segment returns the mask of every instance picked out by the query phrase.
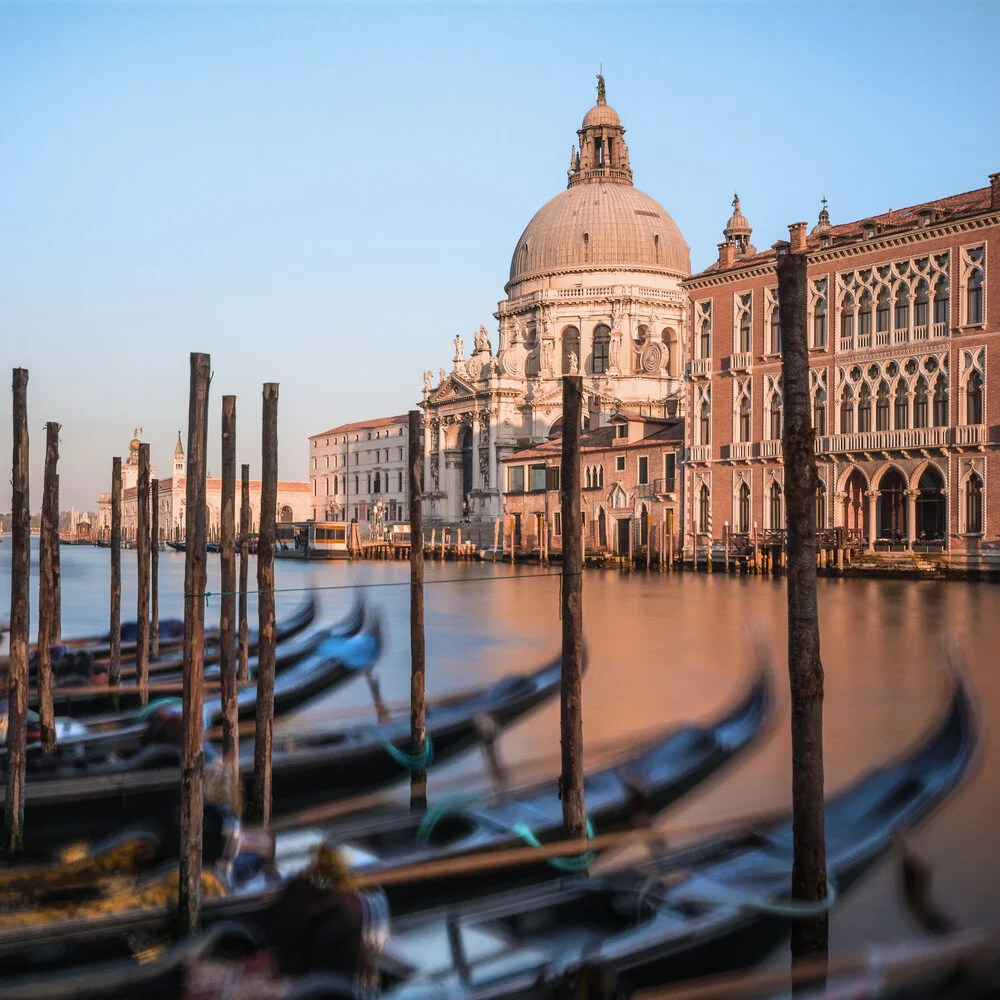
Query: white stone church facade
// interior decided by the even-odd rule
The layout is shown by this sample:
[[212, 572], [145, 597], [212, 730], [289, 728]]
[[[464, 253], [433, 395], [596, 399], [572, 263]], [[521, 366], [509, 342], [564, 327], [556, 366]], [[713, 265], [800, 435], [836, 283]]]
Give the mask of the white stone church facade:
[[469, 358], [458, 336], [451, 371], [440, 370], [436, 384], [431, 371], [424, 374], [424, 515], [427, 526], [468, 522], [474, 536], [486, 542], [503, 507], [502, 460], [516, 450], [545, 441], [561, 432], [561, 375], [582, 372], [590, 427], [606, 424], [611, 414], [623, 406], [655, 416], [681, 415], [683, 404], [683, 358], [687, 353], [687, 297], [679, 282], [690, 273], [689, 249], [673, 219], [657, 202], [633, 186], [629, 156], [619, 116], [606, 104], [603, 78], [599, 78], [597, 104], [586, 113], [571, 159], [567, 188], [542, 207], [528, 224], [514, 248], [505, 299], [497, 305], [498, 337], [495, 352], [485, 326], [476, 333]]

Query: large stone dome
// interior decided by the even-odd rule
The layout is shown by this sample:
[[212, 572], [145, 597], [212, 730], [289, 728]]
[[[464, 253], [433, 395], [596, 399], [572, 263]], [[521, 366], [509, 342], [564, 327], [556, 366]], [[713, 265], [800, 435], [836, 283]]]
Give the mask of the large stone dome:
[[682, 276], [690, 275], [689, 248], [674, 220], [656, 201], [630, 184], [611, 181], [593, 181], [572, 186], [549, 201], [532, 218], [518, 241], [511, 261], [510, 284], [532, 276], [567, 270], [594, 271], [603, 269], [664, 271]]

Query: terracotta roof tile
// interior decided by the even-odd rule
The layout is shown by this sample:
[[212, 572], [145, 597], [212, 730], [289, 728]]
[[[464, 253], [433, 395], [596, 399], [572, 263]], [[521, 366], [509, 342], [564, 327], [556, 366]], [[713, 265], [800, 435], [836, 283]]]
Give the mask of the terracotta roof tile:
[[380, 428], [399, 423], [405, 425], [408, 421], [408, 413], [397, 416], [378, 418], [344, 424], [310, 436], [310, 440], [320, 437], [359, 430], [366, 430]]
[[[640, 440], [617, 446], [622, 449], [638, 448], [649, 445], [683, 441], [683, 420], [672, 420]], [[581, 453], [603, 452], [613, 448], [615, 429], [612, 425], [593, 430], [584, 431], [581, 437]], [[524, 449], [504, 458], [503, 461], [562, 458], [562, 443], [560, 437], [538, 445]], [[654, 418], [655, 424], [664, 422]]]

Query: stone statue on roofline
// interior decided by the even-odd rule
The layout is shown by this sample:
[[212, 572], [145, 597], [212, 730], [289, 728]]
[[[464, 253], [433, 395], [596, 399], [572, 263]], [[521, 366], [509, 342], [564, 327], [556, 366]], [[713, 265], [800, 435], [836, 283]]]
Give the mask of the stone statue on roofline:
[[433, 374], [431, 370], [428, 370], [423, 373], [423, 384], [425, 392], [430, 392], [432, 379]]
[[464, 348], [464, 344], [462, 338], [458, 335], [454, 338], [455, 350], [455, 356], [453, 360], [457, 364], [464, 362], [464, 356], [463, 352]]

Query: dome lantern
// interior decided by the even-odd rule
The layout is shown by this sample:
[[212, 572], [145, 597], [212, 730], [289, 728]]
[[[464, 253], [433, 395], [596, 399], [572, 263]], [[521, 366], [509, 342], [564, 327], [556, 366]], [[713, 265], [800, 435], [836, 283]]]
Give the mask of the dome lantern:
[[582, 127], [578, 130], [579, 144], [579, 153], [571, 158], [568, 186], [595, 181], [609, 181], [631, 185], [632, 177], [627, 148], [623, 138], [625, 131], [615, 110], [607, 105], [604, 75], [598, 74], [598, 101], [584, 116]]
[[735, 244], [737, 254], [752, 254], [756, 252], [756, 248], [750, 243], [750, 237], [752, 233], [752, 228], [747, 219], [742, 213], [738, 194], [734, 193], [734, 198], [732, 204], [734, 210], [724, 231], [726, 242]]

